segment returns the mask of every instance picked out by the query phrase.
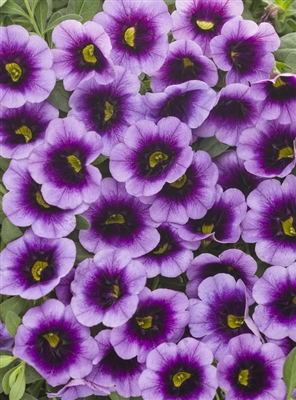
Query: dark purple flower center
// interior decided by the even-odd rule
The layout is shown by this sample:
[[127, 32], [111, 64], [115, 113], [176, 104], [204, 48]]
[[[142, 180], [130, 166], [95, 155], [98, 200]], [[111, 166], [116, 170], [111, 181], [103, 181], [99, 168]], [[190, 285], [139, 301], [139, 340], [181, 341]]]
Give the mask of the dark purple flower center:
[[168, 99], [163, 106], [160, 113], [161, 117], [175, 116], [182, 121], [187, 121], [188, 109], [190, 111], [191, 103], [197, 101], [197, 91], [190, 91], [175, 96]]
[[235, 43], [229, 44], [228, 50], [230, 59], [235, 69], [239, 71], [242, 75], [247, 72], [252, 68], [256, 68], [256, 57], [257, 51], [258, 46], [255, 41], [248, 40], [242, 41]]
[[142, 18], [138, 18], [135, 16], [133, 16], [134, 21], [127, 23], [123, 23], [123, 29], [121, 41], [122, 45], [132, 53], [137, 54], [144, 52], [146, 53], [150, 49], [154, 42], [154, 27], [151, 21], [149, 22]]
[[136, 162], [138, 168], [141, 175], [147, 178], [155, 178], [160, 176], [169, 168], [173, 161], [177, 153], [178, 149], [173, 149], [169, 144], [162, 142], [155, 142], [155, 141], [146, 145], [142, 150], [138, 152], [138, 156]]
[[233, 276], [236, 280], [241, 279], [243, 280], [244, 276], [244, 275], [241, 271], [234, 267], [228, 264], [220, 263], [209, 263], [211, 264], [207, 264], [203, 265], [202, 269], [200, 270], [199, 277], [203, 279], [206, 279], [207, 277], [214, 276], [219, 273], [226, 273]]
[[85, 100], [86, 108], [90, 114], [88, 118], [94, 124], [94, 129], [102, 135], [108, 132], [111, 126], [112, 126], [122, 119], [122, 109], [124, 101], [121, 95], [116, 96], [116, 93], [111, 94], [109, 88], [100, 88], [100, 90], [89, 94]]
[[226, 119], [233, 121], [233, 123], [237, 123], [241, 124], [249, 120], [253, 113], [254, 107], [248, 101], [240, 99], [226, 98], [221, 97], [217, 105], [213, 108], [212, 113], [217, 117], [224, 120], [226, 115]]
[[289, 100], [294, 99], [296, 98], [296, 84], [295, 79], [293, 76], [292, 78], [284, 76], [281, 76], [276, 79], [275, 83], [271, 82], [268, 82], [266, 89], [268, 96], [269, 99], [272, 100], [279, 102], [285, 102]]
[[21, 84], [25, 81], [28, 76], [28, 71], [27, 62], [21, 56], [17, 55], [13, 56], [13, 54], [9, 59], [5, 60], [4, 59], [0, 61], [0, 82], [5, 85], [11, 86], [15, 86]]
[[75, 49], [75, 59], [76, 67], [81, 70], [91, 70], [102, 71], [107, 67], [108, 63], [106, 59], [101, 51], [98, 47], [91, 43], [85, 42], [77, 49]]
[[187, 81], [199, 79], [202, 73], [202, 67], [192, 56], [184, 57], [180, 55], [180, 57], [170, 61], [167, 66], [167, 75], [171, 78], [172, 84], [181, 83], [187, 82]]
[[195, 392], [197, 393], [202, 381], [203, 375], [199, 365], [192, 362], [186, 361], [186, 355], [184, 355], [184, 359], [173, 361], [171, 366], [168, 367], [166, 371], [163, 372], [165, 387], [165, 395], [171, 398], [172, 396], [176, 398], [185, 398], [189, 395]]
[[52, 170], [52, 177], [58, 182], [60, 182], [56, 184], [66, 185], [71, 185], [75, 186], [83, 183], [85, 176], [85, 170], [84, 166], [86, 158], [82, 147], [80, 143], [70, 146], [66, 149], [54, 149], [49, 157], [50, 161], [50, 167]]

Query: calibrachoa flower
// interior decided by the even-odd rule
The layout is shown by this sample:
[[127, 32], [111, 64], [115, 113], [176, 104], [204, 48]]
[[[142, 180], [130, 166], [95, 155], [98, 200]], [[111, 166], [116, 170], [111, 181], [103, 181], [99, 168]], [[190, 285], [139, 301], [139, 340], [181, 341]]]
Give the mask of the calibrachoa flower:
[[252, 83], [264, 79], [268, 79], [274, 65], [275, 60], [272, 52], [278, 49], [281, 40], [271, 24], [263, 22], [258, 25], [254, 21], [248, 20], [244, 20], [239, 17], [225, 23], [221, 30], [221, 34], [212, 39], [210, 45], [213, 59], [217, 66], [224, 71], [228, 71], [226, 77], [226, 84], [237, 83], [243, 83], [248, 85], [248, 82]]
[[149, 353], [146, 363], [147, 369], [140, 375], [139, 384], [142, 394], [143, 400], [177, 400], [181, 399], [192, 400], [212, 400], [218, 386], [216, 375], [216, 368], [211, 365], [213, 361], [213, 355], [210, 349], [203, 343], [192, 338], [183, 338], [177, 345], [173, 343], [163, 343]]
[[216, 103], [216, 92], [204, 82], [196, 80], [188, 81], [181, 84], [168, 86], [162, 93], [146, 93], [144, 99], [147, 109], [146, 118], [155, 122], [158, 122], [161, 118], [171, 116], [176, 117], [189, 126], [190, 129], [199, 127], [207, 117], [209, 113]]
[[83, 215], [90, 222], [91, 226], [88, 230], [81, 230], [79, 236], [80, 242], [84, 248], [91, 252], [95, 253], [108, 247], [115, 249], [119, 248], [129, 250], [133, 257], [139, 257], [154, 249], [159, 242], [160, 236], [156, 229], [159, 224], [154, 222], [151, 218], [149, 212], [149, 205], [145, 205], [137, 198], [128, 194], [125, 189], [124, 184], [116, 181], [112, 178], [106, 178], [102, 180], [100, 197], [89, 208]]
[[142, 264], [136, 260], [132, 260], [132, 255], [127, 251], [106, 249], [98, 252], [93, 259], [87, 259], [80, 263], [77, 268], [75, 274], [75, 278], [71, 285], [71, 290], [73, 294], [71, 305], [74, 313], [79, 322], [84, 325], [89, 326], [97, 325], [102, 322], [106, 326], [112, 327], [121, 325], [128, 321], [136, 311], [138, 303], [138, 293], [144, 288], [146, 281], [146, 273]]
[[103, 26], [110, 38], [112, 46], [111, 55], [114, 64], [122, 66], [132, 71], [134, 74], [139, 75], [141, 71], [150, 74], [159, 69], [165, 59], [168, 49], [168, 39], [167, 35], [172, 26], [171, 18], [167, 6], [163, 0], [143, 0], [139, 2], [138, 0], [105, 0], [103, 6], [104, 11], [95, 15], [93, 21]]
[[239, 138], [244, 129], [253, 126], [257, 123], [259, 116], [256, 105], [250, 93], [250, 89], [247, 85], [241, 84], [230, 84], [223, 88], [219, 92], [217, 104], [215, 106], [211, 111], [209, 115], [202, 125], [193, 130], [193, 137], [207, 137], [215, 135], [220, 142], [225, 143], [231, 146], [236, 146]]
[[56, 81], [54, 72], [50, 69], [52, 65], [52, 53], [45, 40], [36, 35], [30, 36], [27, 30], [21, 26], [15, 25], [11, 25], [6, 27], [0, 27], [0, 35], [1, 39], [0, 52], [0, 104], [6, 107], [11, 108], [20, 107], [27, 101], [34, 103], [38, 103], [43, 101], [48, 98], [55, 85]]
[[273, 399], [282, 400], [286, 399], [286, 388], [282, 378], [282, 372], [285, 359], [283, 352], [278, 346], [272, 343], [264, 343], [257, 337], [251, 334], [243, 334], [232, 339], [229, 343], [227, 351], [223, 358], [219, 362], [217, 368], [217, 375], [219, 386], [226, 391], [225, 400], [268, 400]]
[[169, 52], [165, 61], [161, 68], [152, 74], [150, 85], [154, 92], [163, 92], [167, 86], [183, 83], [190, 80], [200, 80], [205, 82], [211, 87], [216, 85], [218, 78], [217, 69], [213, 62], [203, 55], [202, 51], [199, 45], [193, 41], [189, 40], [178, 40], [169, 44]]
[[115, 78], [111, 83], [103, 85], [98, 84], [94, 77], [81, 83], [70, 97], [69, 104], [72, 109], [68, 114], [68, 116], [72, 115], [83, 122], [88, 130], [95, 131], [101, 136], [104, 147], [102, 151], [104, 155], [109, 156], [114, 145], [123, 141], [123, 136], [126, 129], [144, 116], [146, 110], [141, 96], [138, 92], [140, 88], [140, 82], [137, 76], [118, 65], [115, 69]]
[[98, 84], [105, 84], [109, 83], [114, 79], [115, 75], [113, 64], [109, 58], [111, 50], [111, 45], [109, 37], [101, 26], [93, 22], [89, 21], [82, 25], [80, 22], [73, 20], [66, 20], [61, 23], [53, 30], [52, 39], [56, 47], [53, 51], [54, 58], [52, 67], [58, 79], [63, 79], [64, 88], [70, 91], [76, 89], [79, 83], [92, 77], [94, 77]]
[[191, 138], [191, 132], [189, 128], [177, 118], [173, 117], [168, 117], [160, 120], [157, 125], [150, 121], [143, 120], [139, 121], [134, 125], [128, 128], [124, 136], [124, 142], [117, 145], [112, 151], [110, 155], [110, 171], [115, 179], [120, 182], [126, 182], [126, 189], [128, 193], [137, 196], [149, 196], [159, 192], [163, 185], [167, 182], [173, 183], [181, 176], [183, 175], [190, 164], [193, 156], [193, 151], [189, 145]]
[[100, 136], [95, 132], [87, 131], [83, 123], [77, 120], [73, 117], [67, 117], [63, 119], [56, 119], [50, 122], [45, 137], [45, 141], [33, 150], [28, 160], [28, 168], [34, 180], [38, 183], [42, 185], [41, 190], [44, 200], [50, 204], [63, 209], [75, 209], [80, 206], [81, 212], [87, 208], [93, 202], [98, 198], [101, 179], [101, 174], [98, 168], [89, 164], [99, 156], [102, 149], [102, 142]]
[[247, 199], [247, 203], [250, 208], [242, 224], [243, 231], [242, 238], [246, 243], [256, 243], [255, 247], [255, 251], [258, 257], [263, 261], [274, 265], [287, 266], [294, 262], [296, 258], [296, 177], [292, 175], [288, 175], [285, 179], [282, 184], [276, 179], [271, 179], [261, 182], [255, 190], [251, 192]]
[[236, 336], [253, 331], [259, 335], [259, 332], [248, 314], [248, 307], [249, 301], [246, 294], [246, 290], [245, 286], [241, 280], [235, 281], [234, 277], [228, 274], [222, 273], [209, 277], [203, 280], [198, 287], [198, 299], [190, 299], [190, 317], [189, 326], [191, 335], [197, 338], [201, 338], [202, 342], [206, 343], [213, 352], [216, 359], [218, 360], [222, 359], [230, 339]]
[[285, 125], [280, 124], [276, 121], [259, 120], [258, 124], [255, 127], [247, 129], [241, 135], [237, 148], [237, 153], [240, 158], [244, 160], [245, 168], [252, 174], [262, 177], [270, 178], [278, 176], [282, 178], [288, 175], [293, 169], [296, 163], [296, 122], [291, 124]]
[[70, 378], [78, 379], [84, 377], [89, 374], [92, 368], [92, 362], [97, 353], [97, 346], [95, 341], [90, 335], [89, 328], [80, 325], [77, 321], [70, 306], [65, 306], [59, 301], [55, 299], [49, 299], [39, 307], [33, 307], [23, 316], [22, 325], [19, 326], [15, 338], [15, 346], [13, 350], [13, 354], [25, 361], [36, 369], [47, 381], [50, 385], [55, 386], [67, 383]]
[[257, 269], [257, 264], [253, 257], [238, 249], [228, 249], [223, 252], [217, 257], [208, 253], [201, 254], [192, 261], [186, 272], [189, 280], [186, 287], [186, 293], [191, 298], [196, 298], [198, 295], [198, 288], [201, 282], [208, 277], [213, 276], [219, 273], [227, 273], [233, 276], [236, 280], [240, 279], [244, 282], [248, 296], [249, 304], [252, 304], [252, 290], [254, 285], [258, 278], [255, 274]]
[[1, 261], [2, 265], [0, 268], [1, 273], [0, 290], [1, 294], [14, 295], [19, 295], [23, 298], [30, 299], [38, 299], [49, 293], [59, 283], [60, 279], [68, 273], [74, 265], [76, 250], [74, 242], [68, 238], [52, 239], [42, 238], [35, 235], [31, 229], [28, 229], [22, 237], [7, 244], [1, 253]]
[[46, 101], [41, 103], [31, 103], [27, 102], [21, 107], [12, 109], [0, 106], [0, 155], [6, 158], [20, 159], [27, 158], [34, 147], [43, 140], [47, 126], [52, 119], [59, 118], [59, 110]]
[[207, 57], [211, 57], [210, 41], [218, 34], [221, 32], [221, 29], [225, 22], [233, 18], [242, 14], [243, 10], [243, 4], [241, 0], [176, 0], [176, 11], [172, 13], [173, 25], [172, 32], [175, 39], [190, 39], [198, 43]]
[[47, 398], [52, 398], [61, 397], [62, 400], [70, 400], [87, 397], [93, 394], [97, 396], [105, 396], [110, 394], [110, 389], [104, 386], [100, 386], [84, 378], [80, 379], [73, 379], [68, 382], [65, 386], [56, 393], [47, 393]]
[[39, 236], [49, 238], [58, 238], [67, 235], [74, 230], [76, 223], [76, 219], [73, 210], [64, 210], [46, 203], [41, 193], [41, 186], [32, 179], [27, 167], [27, 160], [12, 160], [7, 170], [3, 176], [3, 182], [9, 192], [4, 195], [2, 204], [4, 212], [8, 218], [14, 225], [24, 227], [31, 226], [34, 233]]
[[55, 288], [55, 292], [58, 300], [59, 300], [65, 305], [71, 304], [70, 303], [73, 295], [70, 288], [71, 284], [74, 279], [75, 274], [75, 270], [73, 267], [69, 272], [68, 274], [61, 278], [60, 282], [59, 283]]
[[253, 297], [258, 304], [255, 309], [253, 316], [255, 322], [259, 330], [265, 334], [268, 338], [277, 339], [282, 339], [289, 336], [292, 340], [296, 341], [296, 332], [295, 328], [296, 320], [296, 262], [287, 267], [273, 266], [268, 268], [263, 275], [254, 286], [253, 291]]
[[141, 392], [138, 384], [138, 380], [141, 373], [145, 368], [145, 363], [139, 363], [135, 357], [130, 359], [123, 359], [117, 355], [110, 341], [111, 330], [105, 329], [100, 332], [95, 338], [98, 345], [99, 352], [93, 362], [94, 364], [92, 371], [87, 377], [88, 379], [96, 384], [107, 386], [118, 393], [121, 396], [126, 398], [140, 396]]
[[276, 76], [272, 79], [268, 79], [257, 82], [254, 82], [251, 88], [251, 94], [253, 95], [254, 99], [258, 101], [258, 106], [262, 117], [267, 120], [275, 120], [282, 124], [288, 124], [296, 121], [296, 115], [295, 111], [296, 103], [296, 74], [283, 73]]
[[8, 331], [7, 332], [6, 326], [0, 319], [0, 350], [5, 350], [12, 351], [12, 347], [14, 343], [14, 339]]
[[110, 340], [117, 354], [124, 359], [131, 359], [137, 356], [138, 362], [145, 362], [147, 356], [150, 351], [163, 342], [177, 342], [182, 336], [189, 319], [189, 314], [186, 310], [188, 306], [188, 300], [185, 294], [169, 289], [157, 289], [151, 292], [146, 286], [139, 295], [139, 302], [137, 310], [133, 317], [129, 321], [123, 325], [112, 329]]

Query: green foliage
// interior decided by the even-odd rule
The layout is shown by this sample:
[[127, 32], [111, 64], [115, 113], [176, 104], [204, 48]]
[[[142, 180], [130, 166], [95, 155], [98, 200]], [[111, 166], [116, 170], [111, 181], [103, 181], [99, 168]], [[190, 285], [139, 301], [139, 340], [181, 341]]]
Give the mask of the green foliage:
[[198, 150], [202, 150], [207, 152], [211, 157], [215, 157], [226, 151], [229, 147], [229, 146], [218, 141], [215, 136], [210, 137], [198, 139], [192, 146], [193, 150], [197, 151]]
[[284, 9], [286, 11], [291, 7], [294, 2], [295, 4], [295, 0], [274, 0], [274, 3], [278, 5]]
[[1, 237], [4, 243], [7, 244], [15, 240], [23, 235], [23, 233], [20, 228], [19, 228], [11, 223], [8, 219], [9, 218], [5, 218], [2, 223], [1, 233]]
[[18, 326], [20, 325], [22, 321], [20, 317], [14, 312], [13, 311], [9, 311], [6, 315], [5, 320], [6, 327], [9, 333], [14, 337], [16, 334]]
[[30, 308], [34, 305], [34, 301], [22, 299], [20, 296], [13, 296], [15, 297], [11, 297], [0, 304], [0, 317], [1, 321], [5, 322], [7, 314], [11, 311], [12, 311], [18, 315], [21, 316]]
[[290, 398], [293, 391], [296, 386], [296, 348], [294, 348], [289, 354], [286, 359], [285, 362], [283, 370], [283, 378], [285, 383], [287, 387], [287, 397]]
[[76, 229], [81, 230], [86, 230], [90, 228], [90, 224], [89, 221], [82, 216], [80, 215], [76, 215]]
[[84, 22], [92, 20], [95, 14], [96, 14], [100, 11], [102, 11], [102, 8], [103, 0], [69, 0], [67, 8], [67, 14], [76, 14], [82, 17], [82, 21], [84, 24]]
[[274, 53], [276, 60], [284, 63], [291, 67], [291, 72], [295, 74], [296, 74], [296, 32], [294, 32], [283, 36], [281, 39], [281, 44], [278, 50]]
[[1, 369], [4, 368], [12, 363], [16, 358], [16, 357], [8, 355], [0, 355], [0, 367]]
[[66, 91], [63, 86], [63, 82], [58, 80], [53, 90], [47, 100], [56, 107], [61, 110], [67, 113], [70, 109], [70, 108], [68, 103], [71, 92]]

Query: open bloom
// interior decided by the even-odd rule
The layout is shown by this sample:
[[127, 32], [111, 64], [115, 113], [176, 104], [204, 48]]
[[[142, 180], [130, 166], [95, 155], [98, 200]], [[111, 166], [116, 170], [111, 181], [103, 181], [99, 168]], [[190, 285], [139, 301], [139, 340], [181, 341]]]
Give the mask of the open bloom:
[[146, 400], [174, 400], [178, 399], [195, 400], [212, 400], [218, 386], [215, 367], [210, 364], [213, 362], [213, 355], [210, 349], [203, 343], [192, 338], [183, 338], [177, 345], [173, 343], [163, 343], [149, 353], [146, 363], [147, 369], [140, 375], [139, 384], [143, 399]]
[[67, 383], [70, 377], [76, 379], [82, 378], [89, 374], [92, 368], [92, 362], [97, 353], [97, 346], [95, 340], [90, 336], [90, 332], [88, 328], [79, 324], [74, 315], [70, 306], [65, 306], [59, 301], [55, 299], [50, 299], [38, 307], [31, 308], [24, 316], [22, 320], [23, 324], [19, 326], [15, 339], [15, 346], [13, 350], [13, 354], [25, 361], [36, 369], [47, 381], [50, 385], [55, 386]]
[[51, 70], [53, 59], [52, 53], [45, 40], [36, 35], [30, 36], [27, 30], [21, 26], [15, 25], [11, 25], [6, 27], [0, 27], [0, 35], [1, 39], [0, 52], [0, 104], [9, 108], [14, 108], [22, 106], [27, 101], [34, 103], [38, 103], [43, 101], [48, 98], [55, 85], [56, 81], [54, 72]]

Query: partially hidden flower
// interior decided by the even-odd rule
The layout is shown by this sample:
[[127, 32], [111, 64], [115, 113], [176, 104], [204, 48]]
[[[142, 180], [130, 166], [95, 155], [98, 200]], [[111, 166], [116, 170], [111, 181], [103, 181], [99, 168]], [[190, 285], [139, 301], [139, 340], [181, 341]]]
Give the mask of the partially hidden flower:
[[47, 393], [47, 397], [55, 399], [56, 397], [60, 397], [63, 400], [71, 400], [86, 397], [93, 395], [100, 396], [106, 396], [110, 394], [110, 391], [108, 387], [98, 385], [90, 381], [85, 378], [81, 378], [79, 379], [72, 379], [61, 389], [56, 393]]
[[3, 350], [12, 351], [12, 347], [14, 343], [14, 339], [8, 331], [5, 324], [0, 319], [0, 350]]

